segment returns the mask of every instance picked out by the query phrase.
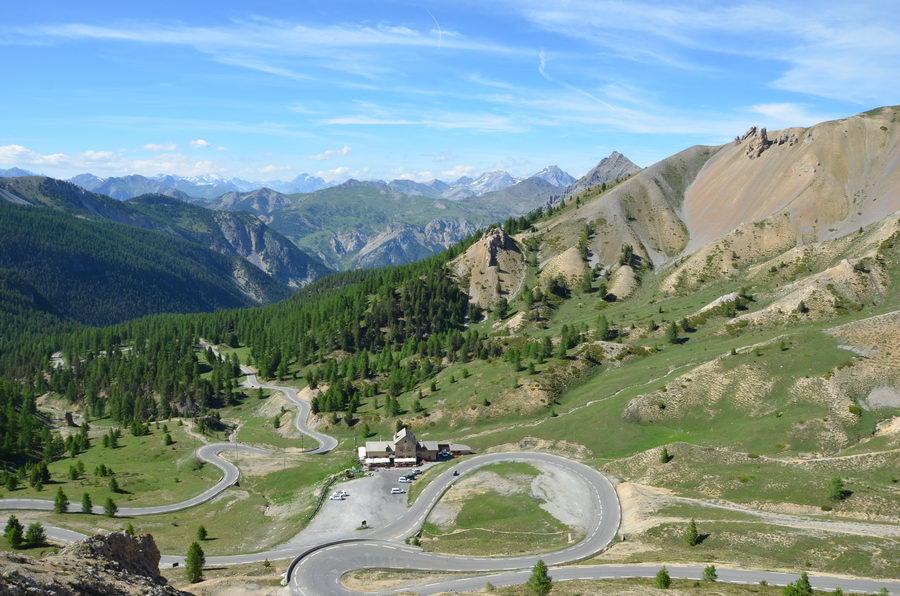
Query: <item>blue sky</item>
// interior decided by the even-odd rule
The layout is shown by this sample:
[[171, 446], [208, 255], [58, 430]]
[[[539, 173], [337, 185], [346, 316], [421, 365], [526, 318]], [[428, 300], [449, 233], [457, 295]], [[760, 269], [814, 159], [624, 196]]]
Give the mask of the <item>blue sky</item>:
[[4, 88], [0, 101], [0, 167], [17, 166], [59, 177], [87, 171], [106, 176], [131, 173], [236, 176], [252, 180], [287, 179], [305, 171], [328, 178], [452, 178], [498, 168], [525, 176], [553, 163], [579, 176], [614, 149], [645, 166], [690, 145], [723, 143], [754, 125], [780, 128], [851, 115], [879, 105], [900, 103], [900, 2], [773, 2], [670, 3], [641, 1], [541, 0], [423, 2], [325, 1], [286, 2], [168, 1], [150, 2], [39, 2], [7, 4], [0, 30]]

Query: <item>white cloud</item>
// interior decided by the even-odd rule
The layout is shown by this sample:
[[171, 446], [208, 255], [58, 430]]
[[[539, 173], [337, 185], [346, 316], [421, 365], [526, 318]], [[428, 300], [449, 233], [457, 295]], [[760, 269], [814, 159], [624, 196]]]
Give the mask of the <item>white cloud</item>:
[[223, 146], [218, 146], [214, 149], [216, 149], [216, 151], [227, 151], [227, 148]]
[[206, 148], [212, 146], [209, 142], [203, 139], [196, 139], [189, 142], [190, 146], [194, 148]]
[[441, 172], [440, 174], [442, 178], [453, 180], [463, 176], [469, 176], [477, 171], [476, 166], [464, 165], [457, 165], [452, 168]]
[[258, 169], [259, 172], [265, 174], [270, 174], [285, 171], [293, 168], [290, 166], [285, 166], [267, 165]]
[[834, 118], [834, 116], [819, 113], [811, 112], [807, 105], [792, 103], [766, 103], [751, 106], [750, 110], [765, 117], [765, 121], [761, 122], [762, 126], [773, 127], [810, 126], [820, 122]]
[[322, 153], [310, 156], [311, 159], [316, 160], [325, 160], [333, 158], [331, 157], [345, 156], [351, 151], [351, 147], [347, 146], [343, 146], [342, 148], [338, 149], [330, 149], [326, 150]]
[[430, 171], [421, 171], [412, 173], [394, 169], [394, 174], [395, 172], [394, 178], [422, 182], [429, 181], [435, 178], [435, 175]]
[[69, 157], [61, 153], [43, 155], [19, 145], [7, 145], [5, 146], [0, 146], [0, 163], [12, 164], [45, 165], [62, 165], [69, 161]]
[[143, 146], [144, 149], [152, 151], [173, 151], [177, 149], [177, 145], [174, 143], [159, 144], [149, 143]]
[[59, 176], [66, 176], [87, 171], [108, 175], [121, 175], [135, 173], [145, 175], [154, 175], [160, 173], [166, 173], [185, 176], [216, 173], [220, 170], [216, 163], [206, 160], [198, 160], [182, 154], [174, 153], [160, 153], [149, 158], [132, 160], [126, 158], [120, 152], [89, 150], [74, 154], [57, 153], [53, 154], [41, 154], [19, 145], [0, 146], [0, 162], [15, 165], [43, 166], [49, 170], [48, 174]]
[[315, 175], [322, 178], [327, 181], [333, 181], [337, 179], [346, 178], [350, 172], [350, 168], [343, 166], [328, 170], [321, 170], [316, 172]]

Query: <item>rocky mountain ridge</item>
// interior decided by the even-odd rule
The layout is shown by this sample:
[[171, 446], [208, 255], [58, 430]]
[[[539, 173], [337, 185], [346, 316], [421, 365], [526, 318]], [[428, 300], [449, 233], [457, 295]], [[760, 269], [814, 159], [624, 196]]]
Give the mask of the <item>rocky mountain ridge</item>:
[[613, 151], [610, 155], [604, 158], [589, 172], [569, 185], [566, 192], [566, 196], [572, 196], [590, 188], [600, 185], [605, 182], [611, 182], [640, 171], [642, 169], [618, 151]]

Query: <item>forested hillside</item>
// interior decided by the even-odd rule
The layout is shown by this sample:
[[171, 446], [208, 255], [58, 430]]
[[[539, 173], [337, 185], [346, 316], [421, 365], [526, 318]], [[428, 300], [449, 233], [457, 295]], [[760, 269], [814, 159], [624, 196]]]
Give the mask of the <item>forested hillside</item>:
[[29, 176], [16, 178], [0, 179], [0, 199], [13, 203], [45, 207], [89, 219], [105, 219], [159, 232], [189, 241], [223, 254], [242, 258], [276, 280], [290, 287], [301, 287], [329, 273], [329, 269], [315, 257], [302, 251], [286, 238], [249, 213], [210, 210], [166, 195], [149, 194], [125, 202], [85, 190], [71, 183], [41, 176]]
[[[252, 305], [289, 295], [282, 286], [254, 267], [238, 259], [219, 254], [201, 246], [158, 233], [108, 221], [91, 221], [55, 211], [1, 202], [0, 207], [0, 234], [4, 239], [4, 249], [0, 253], [0, 268], [16, 272], [6, 278], [5, 287], [8, 297], [14, 292], [20, 297], [6, 302], [4, 307], [23, 317], [35, 310], [91, 325], [103, 325], [160, 312], [191, 312]], [[242, 284], [234, 276], [239, 271]]]

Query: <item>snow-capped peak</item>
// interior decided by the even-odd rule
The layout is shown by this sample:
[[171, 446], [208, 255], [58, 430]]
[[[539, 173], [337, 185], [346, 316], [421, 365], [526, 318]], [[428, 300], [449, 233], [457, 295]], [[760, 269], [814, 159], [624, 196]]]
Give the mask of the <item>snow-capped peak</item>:
[[555, 186], [562, 188], [568, 187], [570, 185], [575, 182], [575, 178], [555, 165], [551, 165], [536, 173], [532, 177], [538, 177]]

